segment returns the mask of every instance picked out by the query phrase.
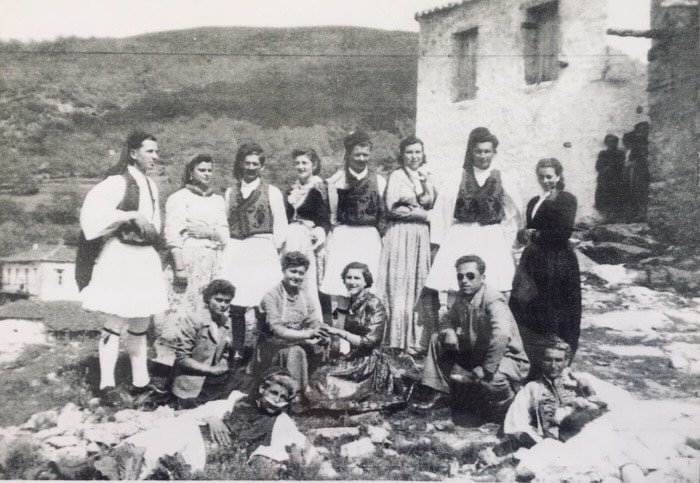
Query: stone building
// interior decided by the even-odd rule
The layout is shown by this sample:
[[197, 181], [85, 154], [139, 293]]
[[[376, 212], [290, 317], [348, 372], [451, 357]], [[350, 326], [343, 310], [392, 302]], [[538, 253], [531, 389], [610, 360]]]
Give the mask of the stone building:
[[700, 7], [698, 0], [654, 0], [652, 4], [651, 29], [647, 34], [654, 39], [649, 55], [649, 112], [650, 122], [649, 155], [651, 178], [648, 218], [651, 226], [673, 243], [700, 245], [700, 116], [700, 54], [698, 50], [699, 24], [698, 19]]
[[[595, 215], [593, 205], [596, 180], [595, 160], [607, 132], [621, 136], [639, 122], [647, 120], [647, 84], [645, 58], [649, 40], [633, 39], [641, 55], [636, 57], [621, 50], [618, 37], [606, 34], [609, 28], [624, 27], [625, 13], [613, 19], [610, 13], [616, 0], [466, 0], [418, 13], [416, 18], [420, 25], [416, 134], [424, 140], [430, 164], [440, 180], [452, 180], [459, 176], [469, 131], [476, 126], [486, 126], [500, 138], [501, 145], [496, 159], [502, 169], [514, 170], [519, 177], [526, 199], [539, 192], [534, 171], [535, 162], [542, 157], [556, 157], [563, 163], [568, 187], [579, 199], [579, 218]], [[634, 5], [648, 12], [648, 2], [639, 0]]]
[[23, 298], [30, 298], [45, 301], [68, 300], [78, 300], [79, 293], [74, 274], [76, 249], [62, 245], [34, 245], [32, 249], [17, 253], [1, 259], [2, 267], [2, 288], [1, 292], [4, 297], [12, 299]]

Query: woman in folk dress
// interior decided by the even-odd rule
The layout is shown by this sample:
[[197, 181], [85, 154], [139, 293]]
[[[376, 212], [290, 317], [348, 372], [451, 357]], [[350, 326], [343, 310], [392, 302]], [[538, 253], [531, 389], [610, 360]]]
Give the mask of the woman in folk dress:
[[297, 175], [297, 179], [288, 190], [285, 197], [285, 202], [289, 224], [284, 249], [285, 253], [296, 251], [303, 253], [308, 258], [310, 263], [304, 281], [306, 293], [311, 297], [319, 320], [322, 316], [318, 289], [322, 280], [325, 263], [325, 247], [326, 235], [330, 228], [330, 213], [327, 190], [322, 179], [318, 176], [321, 168], [321, 160], [313, 148], [295, 149], [292, 154]]
[[166, 202], [164, 234], [171, 256], [173, 267], [173, 282], [174, 288], [169, 295], [170, 309], [166, 331], [177, 337], [179, 332], [180, 323], [187, 312], [202, 307], [202, 296], [204, 288], [212, 281], [219, 268], [221, 253], [229, 237], [224, 200], [222, 196], [213, 193], [211, 183], [213, 175], [213, 158], [205, 154], [199, 154], [186, 164], [183, 179], [183, 187], [171, 195]]
[[430, 269], [430, 243], [429, 216], [436, 197], [435, 187], [423, 166], [426, 160], [423, 142], [414, 135], [401, 141], [399, 148], [399, 168], [392, 172], [388, 179], [385, 201], [389, 222], [387, 232], [383, 239], [378, 286], [378, 293], [388, 311], [388, 315], [383, 344], [406, 351], [410, 354], [420, 354], [427, 351], [432, 325], [416, 308]]
[[80, 224], [86, 240], [94, 240], [102, 236], [104, 244], [95, 263], [89, 283], [81, 292], [83, 309], [105, 313], [107, 317], [98, 345], [100, 368], [100, 394], [103, 404], [115, 405], [124, 400], [115, 387], [114, 371], [118, 357], [120, 336], [126, 326], [128, 334], [126, 349], [131, 360], [132, 376], [132, 393], [137, 394], [156, 389], [151, 385], [147, 365], [147, 346], [146, 333], [152, 316], [166, 310], [168, 306], [165, 280], [159, 256], [154, 246], [158, 244], [161, 223], [160, 217], [157, 185], [146, 175], [158, 158], [158, 145], [155, 137], [142, 131], [134, 131], [128, 137], [120, 161], [108, 171], [108, 176], [89, 191], [81, 209]]

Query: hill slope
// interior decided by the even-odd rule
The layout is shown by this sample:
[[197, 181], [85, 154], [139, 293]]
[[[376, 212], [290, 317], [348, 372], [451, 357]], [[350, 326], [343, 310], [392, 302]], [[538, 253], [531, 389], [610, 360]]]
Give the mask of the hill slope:
[[165, 122], [178, 117], [206, 114], [247, 121], [269, 127], [288, 126], [308, 126], [338, 119], [360, 123], [374, 129], [393, 129], [395, 120], [415, 117], [417, 34], [345, 27], [281, 28], [205, 28], [157, 33], [122, 39], [86, 39], [70, 38], [49, 42], [25, 44], [14, 42], [0, 43], [0, 57], [3, 66], [0, 87], [0, 143], [18, 148], [22, 152], [41, 155], [49, 153], [52, 137], [86, 130], [96, 133], [146, 121]]

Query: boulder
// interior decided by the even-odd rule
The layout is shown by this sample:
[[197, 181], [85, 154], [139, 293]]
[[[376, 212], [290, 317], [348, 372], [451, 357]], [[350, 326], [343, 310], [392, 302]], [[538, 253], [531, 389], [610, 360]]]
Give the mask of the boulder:
[[637, 283], [646, 282], [647, 276], [645, 272], [626, 268], [622, 265], [599, 264], [591, 267], [587, 270], [587, 273], [591, 273], [605, 281], [608, 286], [621, 285], [631, 285]]
[[71, 430], [77, 428], [84, 420], [86, 415], [73, 403], [67, 403], [60, 411], [56, 421], [57, 427], [67, 430]]
[[669, 365], [673, 368], [685, 371], [694, 374], [700, 374], [700, 344], [695, 344], [683, 342], [673, 342], [666, 346], [665, 350], [669, 353], [670, 363]]
[[601, 345], [597, 347], [601, 350], [615, 354], [622, 357], [656, 357], [663, 358], [667, 356], [660, 348], [640, 345], [617, 345], [613, 346], [609, 345]]
[[55, 427], [58, 419], [58, 411], [54, 410], [49, 410], [33, 414], [25, 423], [20, 426], [23, 429], [27, 429], [36, 431], [53, 427]]
[[359, 427], [330, 427], [326, 428], [322, 428], [312, 429], [307, 432], [309, 436], [313, 438], [317, 438], [321, 437], [329, 439], [337, 439], [346, 436], [359, 436], [360, 432]]
[[373, 443], [378, 444], [384, 443], [387, 439], [390, 433], [389, 430], [382, 426], [373, 426], [369, 425], [371, 426], [367, 426], [367, 431], [368, 435]]
[[583, 244], [579, 247], [582, 252], [596, 262], [603, 264], [621, 264], [643, 259], [652, 255], [651, 250], [634, 245], [614, 242], [603, 242], [594, 244]]
[[57, 448], [61, 448], [81, 445], [82, 441], [79, 437], [73, 436], [67, 435], [69, 436], [54, 436], [46, 439], [46, 443], [52, 446]]
[[324, 480], [330, 480], [338, 478], [340, 476], [336, 470], [333, 467], [330, 461], [326, 460], [320, 464], [317, 474], [317, 477]]
[[668, 273], [669, 281], [670, 285], [677, 289], [679, 292], [697, 294], [700, 287], [700, 271], [694, 271], [684, 270], [672, 267], [667, 267], [666, 269]]
[[365, 437], [358, 440], [342, 445], [340, 449], [340, 455], [351, 461], [359, 461], [374, 454], [375, 450], [375, 447], [372, 441], [369, 437]]
[[600, 225], [593, 228], [588, 232], [588, 237], [597, 242], [614, 242], [634, 245], [647, 248], [655, 248], [660, 246], [659, 242], [648, 236], [644, 235], [650, 231], [648, 225], [639, 223], [637, 224], [616, 224]]
[[622, 332], [631, 332], [648, 333], [654, 330], [666, 328], [674, 324], [673, 322], [661, 312], [650, 310], [626, 310], [624, 311], [615, 311], [599, 314], [589, 315], [582, 320], [582, 328], [593, 327], [606, 328]]

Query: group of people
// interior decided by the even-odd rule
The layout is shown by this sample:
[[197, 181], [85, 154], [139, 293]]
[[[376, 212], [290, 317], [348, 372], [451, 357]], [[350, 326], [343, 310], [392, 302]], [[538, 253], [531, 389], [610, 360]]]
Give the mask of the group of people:
[[604, 139], [605, 150], [599, 152], [596, 163], [596, 168], [598, 175], [595, 196], [595, 207], [608, 222], [629, 222], [644, 221], [646, 216], [650, 178], [648, 159], [648, 146], [649, 124], [645, 122], [640, 122], [635, 125], [633, 130], [624, 134], [622, 139], [623, 149], [619, 148], [619, 138], [612, 134], [607, 134]]
[[[362, 131], [351, 132], [344, 140], [344, 167], [324, 182], [319, 176], [322, 161], [311, 147], [291, 152], [297, 179], [284, 192], [260, 178], [266, 156], [258, 143], [243, 143], [235, 157], [232, 183], [223, 196], [213, 193], [212, 182], [218, 169], [210, 155], [196, 155], [185, 167], [182, 188], [167, 198], [162, 238], [157, 185], [147, 175], [158, 158], [157, 138], [140, 130], [129, 135], [119, 163], [87, 195], [80, 216], [84, 242], [99, 246], [81, 294], [84, 308], [108, 315], [99, 342], [101, 400], [109, 405], [122, 399], [113, 378], [122, 333], [132, 366], [132, 395], [162, 390], [151, 383], [148, 372], [146, 335], [152, 315], [167, 312], [166, 323], [176, 329], [178, 339], [171, 391], [179, 408], [190, 408], [224, 396], [252, 374], [253, 379], [281, 366], [298, 384], [300, 407], [357, 411], [385, 408], [405, 403], [419, 380], [415, 407], [426, 410], [458, 394], [460, 404], [489, 418], [501, 419], [524, 382], [542, 376], [544, 355], [553, 342], [568, 346], [566, 362], [571, 363], [579, 341], [581, 298], [578, 262], [568, 242], [576, 213], [576, 198], [564, 189], [563, 166], [554, 158], [541, 159], [534, 167], [542, 192], [523, 206], [516, 180], [494, 165], [499, 140], [484, 126], [470, 132], [461, 179], [437, 189], [426, 166], [425, 145], [413, 135], [399, 143], [399, 165], [385, 181], [372, 164], [372, 140]], [[163, 240], [170, 257], [172, 280], [164, 275], [159, 255]]]

